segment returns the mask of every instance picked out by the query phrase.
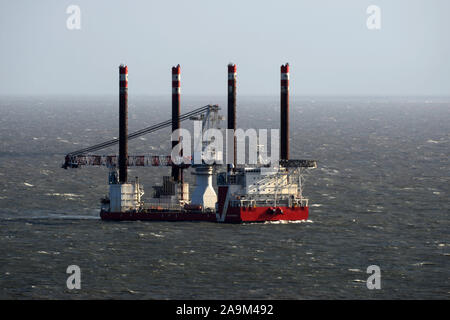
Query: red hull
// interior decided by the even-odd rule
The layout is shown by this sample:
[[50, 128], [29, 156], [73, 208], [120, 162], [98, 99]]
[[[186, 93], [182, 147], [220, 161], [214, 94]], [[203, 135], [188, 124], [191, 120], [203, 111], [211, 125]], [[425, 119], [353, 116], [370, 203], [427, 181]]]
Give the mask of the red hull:
[[308, 219], [308, 207], [279, 207], [275, 208], [269, 207], [256, 207], [254, 208], [228, 208], [227, 212], [225, 217], [221, 217], [219, 214], [213, 213], [191, 212], [175, 211], [170, 212], [166, 211], [139, 212], [135, 213], [131, 212], [111, 212], [101, 211], [100, 215], [102, 220], [125, 221], [135, 221], [139, 220], [146, 221], [197, 221], [220, 222], [234, 223], [251, 222], [278, 221], [299, 221]]
[[224, 222], [233, 222], [237, 223], [244, 222], [253, 222], [276, 221], [293, 221], [308, 220], [308, 207], [278, 207], [273, 210], [272, 211], [272, 207], [257, 207], [253, 208], [229, 208], [226, 216]]
[[113, 212], [101, 211], [100, 216], [102, 220], [127, 221], [135, 221], [139, 220], [146, 221], [207, 221], [216, 222], [216, 213], [188, 212], [176, 211], [170, 212], [166, 211], [162, 212], [155, 211], [149, 212], [135, 212], [137, 213], [129, 212]]

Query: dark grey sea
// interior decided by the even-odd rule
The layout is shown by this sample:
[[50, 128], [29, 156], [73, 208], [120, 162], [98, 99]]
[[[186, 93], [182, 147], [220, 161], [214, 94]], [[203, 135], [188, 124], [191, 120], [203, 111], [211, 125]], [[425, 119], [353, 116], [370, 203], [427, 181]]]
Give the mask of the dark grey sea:
[[[398, 97], [389, 98], [353, 97], [291, 97], [291, 158], [317, 159], [319, 167], [308, 174], [305, 194], [310, 200], [310, 216], [307, 222], [232, 225], [210, 223], [170, 222], [104, 222], [99, 219], [100, 198], [107, 193], [107, 169], [95, 167], [65, 170], [61, 168], [66, 153], [118, 136], [118, 97], [14, 97], [2, 96], [0, 102], [0, 297], [6, 299], [344, 299], [450, 299], [450, 206], [449, 202], [450, 164], [450, 98]], [[279, 97], [238, 97], [238, 128], [277, 128], [279, 121]], [[129, 97], [129, 130], [133, 131], [170, 118], [170, 101], [165, 97]], [[169, 129], [129, 142], [130, 154], [166, 155], [170, 152]], [[154, 185], [169, 173], [169, 168], [130, 169], [130, 176], [139, 176], [149, 198]], [[210, 103], [226, 107], [225, 97], [182, 97], [182, 113]], [[81, 270], [81, 290], [69, 290], [66, 286], [68, 265], [78, 265]], [[369, 276], [366, 269], [372, 265], [380, 266], [381, 289], [369, 290], [366, 283]], [[115, 149], [106, 149], [103, 154], [116, 153]]]

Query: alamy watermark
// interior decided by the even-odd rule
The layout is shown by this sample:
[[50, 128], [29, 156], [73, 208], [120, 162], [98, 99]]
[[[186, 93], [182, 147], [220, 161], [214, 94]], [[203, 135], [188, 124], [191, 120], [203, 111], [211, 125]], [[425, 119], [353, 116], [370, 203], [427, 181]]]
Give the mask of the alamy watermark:
[[[366, 13], [368, 16], [366, 21], [366, 25], [369, 30], [381, 30], [381, 8], [376, 5], [371, 5], [366, 8]], [[81, 8], [77, 5], [69, 5], [66, 9], [66, 14], [70, 15], [66, 21], [66, 25], [67, 29], [72, 30], [81, 30]]]
[[80, 30], [81, 28], [81, 10], [79, 6], [77, 5], [71, 5], [67, 7], [66, 12], [66, 13], [70, 15], [67, 19], [66, 21], [66, 25], [67, 29], [72, 30]]
[[368, 278], [366, 282], [367, 287], [369, 290], [380, 289], [381, 289], [381, 270], [379, 266], [375, 265], [371, 265], [368, 267], [366, 273], [371, 274]]
[[66, 273], [71, 275], [67, 278], [66, 285], [69, 290], [77, 289], [81, 289], [81, 270], [79, 266], [75, 265], [71, 265], [67, 267], [66, 272]]
[[[235, 164], [243, 165], [248, 164], [253, 165], [257, 164], [275, 167], [279, 162], [279, 129], [270, 129], [270, 143], [268, 145], [268, 129], [257, 129], [250, 128], [246, 130], [240, 129], [235, 130], [231, 129], [225, 129], [225, 137], [221, 129], [211, 128], [203, 131], [202, 125], [202, 121], [194, 121], [193, 146], [192, 145], [192, 135], [190, 131], [183, 128], [173, 131], [171, 135], [171, 141], [180, 141], [173, 148], [171, 152], [171, 158], [174, 164], [178, 165], [185, 164], [200, 164], [204, 163], [209, 164]], [[236, 163], [234, 163], [234, 148], [236, 142]], [[270, 145], [270, 155], [268, 155], [268, 147]], [[246, 152], [247, 148], [247, 139], [248, 141], [248, 153]], [[226, 158], [224, 159], [225, 149], [226, 147]]]
[[369, 30], [380, 30], [381, 28], [381, 9], [379, 6], [375, 5], [371, 5], [367, 8], [366, 13], [369, 15], [366, 21], [366, 25]]

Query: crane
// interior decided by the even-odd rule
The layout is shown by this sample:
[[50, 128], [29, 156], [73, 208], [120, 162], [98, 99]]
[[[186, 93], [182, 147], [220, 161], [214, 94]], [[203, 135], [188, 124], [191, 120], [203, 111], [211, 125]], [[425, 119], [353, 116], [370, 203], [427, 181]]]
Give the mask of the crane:
[[[68, 153], [65, 158], [62, 168], [79, 168], [80, 166], [87, 165], [115, 167], [117, 166], [117, 155], [89, 155], [87, 154], [93, 152], [118, 144], [120, 139], [116, 138], [111, 140], [100, 143], [92, 146]], [[173, 164], [170, 156], [128, 156], [127, 166], [172, 166]], [[180, 116], [180, 121], [191, 119], [196, 120], [200, 119], [209, 120], [212, 113], [214, 114], [212, 119], [218, 119], [217, 114], [219, 109], [219, 105], [207, 105], [181, 115]], [[170, 119], [165, 121], [142, 129], [134, 132], [128, 135], [128, 139], [131, 140], [170, 126], [172, 123], [172, 119]]]

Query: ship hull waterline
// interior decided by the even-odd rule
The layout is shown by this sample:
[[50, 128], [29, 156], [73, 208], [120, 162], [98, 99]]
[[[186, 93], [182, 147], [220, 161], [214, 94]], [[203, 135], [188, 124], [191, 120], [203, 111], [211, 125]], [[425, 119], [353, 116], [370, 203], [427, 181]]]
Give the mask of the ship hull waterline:
[[226, 215], [220, 215], [219, 213], [195, 211], [158, 211], [158, 210], [147, 212], [112, 212], [101, 210], [100, 214], [101, 220], [114, 221], [169, 221], [173, 222], [178, 221], [198, 221], [213, 222], [236, 223], [256, 222], [277, 221], [300, 221], [308, 219], [309, 207], [256, 207], [244, 208], [228, 208]]

